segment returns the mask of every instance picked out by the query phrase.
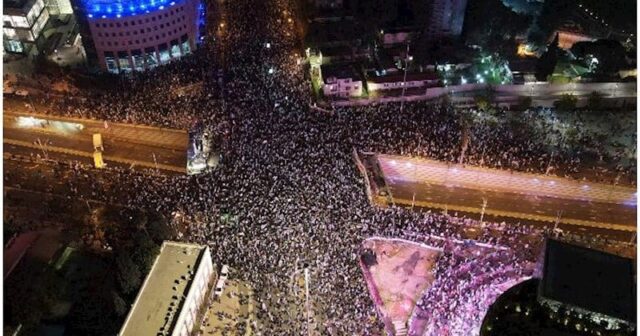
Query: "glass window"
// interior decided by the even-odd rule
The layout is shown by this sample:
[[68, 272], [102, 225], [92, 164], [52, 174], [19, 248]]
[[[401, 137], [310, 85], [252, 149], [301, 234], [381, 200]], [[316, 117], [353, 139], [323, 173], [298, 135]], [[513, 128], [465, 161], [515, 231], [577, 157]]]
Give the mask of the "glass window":
[[20, 41], [10, 40], [5, 40], [4, 43], [4, 47], [7, 52], [21, 53], [24, 51], [22, 43]]
[[12, 26], [15, 27], [19, 27], [26, 28], [30, 27], [30, 26], [25, 16], [11, 16], [11, 20], [13, 24]]
[[27, 18], [30, 26], [33, 25], [36, 20], [42, 11], [44, 7], [44, 2], [41, 0], [37, 0], [34, 4], [29, 11]]
[[17, 39], [18, 37], [18, 36], [15, 29], [11, 28], [3, 28], [3, 33], [5, 38], [10, 39]]
[[32, 30], [35, 37], [37, 39], [40, 33], [46, 24], [49, 18], [49, 14], [48, 10], [44, 10], [34, 25]]
[[171, 40], [171, 57], [175, 58], [179, 58], [181, 55], [180, 45], [179, 44], [177, 40], [173, 40], [172, 42]]
[[123, 56], [119, 55], [118, 60], [120, 67], [121, 71], [128, 72], [130, 72], [132, 69], [128, 55], [125, 57], [121, 57]]
[[184, 55], [191, 53], [191, 51], [190, 46], [188, 41], [184, 41], [183, 43], [182, 41], [182, 50]]
[[132, 56], [134, 64], [134, 69], [138, 71], [143, 71], [144, 69], [144, 57], [140, 54], [138, 55], [134, 55]]
[[160, 62], [163, 64], [168, 63], [170, 59], [169, 50], [161, 50], [160, 53]]
[[156, 53], [154, 48], [146, 48], [145, 51], [145, 61], [147, 68], [152, 68], [157, 66], [158, 65], [158, 61]]
[[119, 72], [118, 67], [116, 62], [116, 58], [111, 55], [112, 56], [105, 56], [105, 61], [107, 68], [108, 72], [117, 74]]

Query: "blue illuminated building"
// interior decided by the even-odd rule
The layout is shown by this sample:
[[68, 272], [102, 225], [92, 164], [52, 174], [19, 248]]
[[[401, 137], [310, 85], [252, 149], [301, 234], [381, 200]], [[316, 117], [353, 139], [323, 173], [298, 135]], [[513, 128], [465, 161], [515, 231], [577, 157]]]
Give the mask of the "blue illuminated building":
[[87, 15], [91, 18], [95, 17], [104, 18], [118, 18], [135, 15], [146, 14], [159, 10], [162, 10], [170, 6], [174, 6], [185, 1], [186, 0], [117, 0], [113, 1], [107, 0], [82, 0], [85, 7]]
[[90, 41], [97, 65], [103, 70], [114, 73], [141, 71], [155, 67], [192, 53], [198, 46], [204, 23], [204, 5], [198, 0], [75, 0], [81, 9], [75, 12], [83, 19], [84, 30], [83, 41]]

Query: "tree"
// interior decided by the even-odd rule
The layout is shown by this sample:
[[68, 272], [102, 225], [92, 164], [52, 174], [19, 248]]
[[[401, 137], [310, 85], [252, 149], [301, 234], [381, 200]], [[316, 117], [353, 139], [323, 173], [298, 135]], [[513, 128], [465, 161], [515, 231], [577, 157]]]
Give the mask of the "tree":
[[536, 79], [539, 81], [546, 81], [548, 77], [552, 74], [558, 62], [559, 38], [557, 33], [552, 43], [548, 46], [547, 50], [538, 60], [536, 67]]
[[476, 105], [479, 110], [487, 110], [490, 105], [490, 103], [488, 99], [485, 95], [477, 95], [474, 97], [475, 103]]
[[587, 105], [587, 107], [591, 110], [596, 110], [602, 107], [603, 98], [601, 93], [597, 92], [598, 91], [595, 91], [591, 92], [588, 98]]
[[577, 99], [574, 95], [570, 94], [563, 94], [560, 99], [554, 102], [554, 105], [558, 110], [563, 111], [571, 111], [575, 109], [577, 103]]
[[166, 218], [160, 214], [156, 213], [152, 213], [148, 215], [148, 219], [147, 230], [151, 239], [158, 244], [161, 244], [163, 241], [171, 239], [174, 233], [168, 222]]
[[159, 253], [159, 246], [153, 242], [149, 236], [143, 232], [140, 231], [135, 234], [134, 239], [134, 249], [132, 254], [132, 258], [135, 263], [144, 275], [150, 270], [150, 269], [155, 259]]
[[[529, 27], [532, 20], [529, 16], [516, 13], [508, 7], [500, 0], [477, 0], [468, 2], [464, 20], [463, 36], [467, 44], [472, 44], [481, 46], [483, 50], [490, 50], [503, 53], [505, 51], [500, 49], [506, 45], [519, 35], [525, 33]], [[515, 46], [509, 46], [511, 52], [515, 51]]]
[[124, 300], [116, 291], [112, 291], [111, 293], [113, 301], [113, 304], [114, 310], [117, 316], [123, 316], [128, 312], [128, 308], [127, 304]]
[[63, 290], [64, 285], [59, 275], [53, 271], [48, 266], [29, 260], [24, 260], [12, 273], [8, 278], [4, 285], [5, 293], [5, 303], [7, 303], [10, 314], [10, 319], [17, 324], [21, 323], [27, 326], [35, 326], [50, 313], [51, 309], [58, 299], [59, 295]]
[[138, 290], [141, 283], [142, 274], [139, 267], [134, 262], [127, 251], [121, 250], [116, 253], [115, 261], [116, 269], [116, 278], [121, 289], [126, 294], [131, 294]]
[[122, 322], [118, 319], [114, 318], [113, 314], [114, 308], [112, 304], [113, 302], [108, 295], [109, 293], [97, 288], [92, 288], [89, 293], [85, 294], [76, 301], [71, 310], [68, 318], [69, 322], [68, 326], [70, 330], [67, 334], [78, 335], [112, 335], [116, 334], [118, 329]]
[[597, 60], [597, 65], [595, 68], [595, 74], [611, 74], [616, 73], [627, 65], [626, 58], [626, 53], [624, 48], [620, 42], [613, 40], [598, 40], [593, 42], [585, 41], [576, 43], [572, 46], [571, 51], [577, 58], [587, 61]]

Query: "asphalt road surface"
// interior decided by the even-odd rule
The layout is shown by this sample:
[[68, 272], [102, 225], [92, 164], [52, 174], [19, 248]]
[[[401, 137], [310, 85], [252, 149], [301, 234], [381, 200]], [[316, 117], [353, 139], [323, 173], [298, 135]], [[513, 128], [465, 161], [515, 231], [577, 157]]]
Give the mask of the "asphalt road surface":
[[394, 202], [406, 205], [413, 205], [426, 208], [446, 208], [450, 210], [472, 213], [481, 213], [485, 199], [485, 214], [497, 217], [508, 217], [520, 220], [553, 223], [559, 217], [559, 223], [610, 230], [635, 231], [637, 207], [633, 188], [596, 184], [551, 177], [507, 172], [498, 170], [459, 166], [455, 165], [450, 167], [434, 161], [413, 159], [396, 156], [378, 155], [378, 160]]
[[636, 224], [636, 207], [623, 204], [593, 202], [509, 193], [477, 190], [462, 188], [402, 181], [389, 182], [392, 195], [396, 199], [412, 200], [414, 191], [416, 195], [416, 202], [440, 203], [481, 209], [484, 197], [487, 201], [486, 211], [512, 212], [526, 214], [530, 214], [555, 218], [561, 210], [561, 222], [572, 219], [627, 226], [634, 228]]
[[[110, 123], [106, 124], [102, 121], [62, 118], [32, 114], [18, 113], [8, 110], [5, 105], [3, 116], [3, 140], [5, 153], [25, 155], [38, 155], [56, 159], [66, 159], [82, 157], [82, 161], [92, 162], [93, 145], [92, 134], [97, 133], [102, 134], [104, 150], [103, 155], [104, 161], [108, 164], [131, 164], [155, 169], [157, 163], [159, 170], [186, 171], [186, 152], [188, 144], [188, 135], [186, 131], [155, 128], [143, 126]], [[49, 124], [42, 124], [36, 119], [28, 119], [28, 116], [48, 120]]]

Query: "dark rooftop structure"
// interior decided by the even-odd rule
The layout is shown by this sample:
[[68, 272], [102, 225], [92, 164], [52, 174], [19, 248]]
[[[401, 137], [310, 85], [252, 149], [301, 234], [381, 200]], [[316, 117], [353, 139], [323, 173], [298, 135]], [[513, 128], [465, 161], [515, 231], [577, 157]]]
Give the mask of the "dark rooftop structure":
[[332, 78], [339, 79], [345, 79], [350, 78], [353, 80], [361, 80], [360, 75], [353, 64], [349, 63], [338, 63], [340, 64], [322, 65], [321, 67], [321, 71], [324, 82], [326, 83], [333, 82], [328, 80]]
[[3, 0], [4, 14], [7, 15], [26, 15], [29, 11], [35, 2], [35, 0]]
[[636, 299], [634, 261], [630, 259], [603, 252], [550, 239], [546, 243], [544, 261], [543, 276], [539, 290], [539, 295], [542, 300], [552, 300], [562, 304], [615, 318], [635, 324], [636, 314]]
[[360, 34], [359, 33], [360, 29], [358, 25], [354, 20], [342, 19], [337, 21], [319, 22], [312, 22], [309, 26], [306, 40], [306, 44], [312, 47], [332, 46], [341, 45], [347, 45], [351, 46], [359, 43]]

